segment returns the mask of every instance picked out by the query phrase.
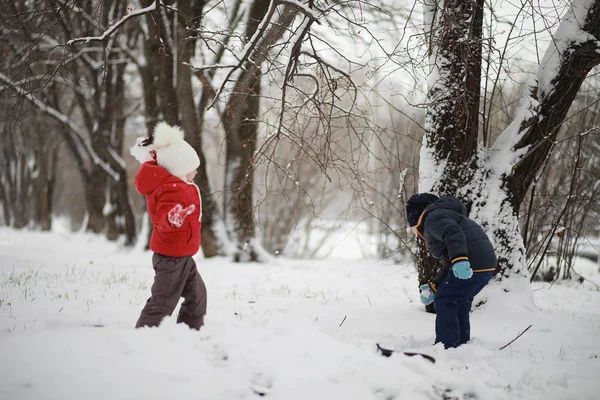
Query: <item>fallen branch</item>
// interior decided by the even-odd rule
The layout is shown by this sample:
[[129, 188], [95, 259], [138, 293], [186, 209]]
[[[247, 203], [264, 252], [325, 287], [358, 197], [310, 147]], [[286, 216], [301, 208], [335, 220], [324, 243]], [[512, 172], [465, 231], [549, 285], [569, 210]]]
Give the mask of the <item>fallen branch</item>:
[[343, 319], [339, 325], [340, 328], [345, 321], [347, 317], [347, 314]]
[[498, 349], [501, 350], [502, 350], [510, 345], [514, 342], [519, 338], [533, 326], [531, 325], [530, 324], [527, 328], [511, 341], [505, 345]]

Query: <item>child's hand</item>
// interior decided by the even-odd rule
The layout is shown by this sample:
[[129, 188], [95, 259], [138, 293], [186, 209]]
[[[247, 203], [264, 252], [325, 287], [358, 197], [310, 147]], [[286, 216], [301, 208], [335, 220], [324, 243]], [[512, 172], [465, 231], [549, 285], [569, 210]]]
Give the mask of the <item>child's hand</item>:
[[455, 276], [459, 279], [468, 279], [472, 277], [473, 273], [473, 272], [470, 266], [470, 262], [468, 261], [459, 261], [455, 263], [454, 263], [452, 267], [453, 272]]
[[192, 213], [195, 209], [195, 205], [191, 205], [185, 208], [183, 208], [181, 204], [177, 204], [169, 211], [168, 216], [168, 220], [173, 226], [177, 227], [181, 227], [186, 217]]
[[420, 297], [421, 301], [424, 305], [428, 305], [432, 303], [433, 302], [435, 297], [435, 293], [433, 292], [428, 284], [424, 284], [419, 287], [420, 291]]
[[137, 140], [135, 145], [131, 147], [130, 152], [133, 157], [141, 164], [152, 160], [156, 161], [156, 152], [152, 145], [152, 141], [147, 138], [141, 137], [136, 139]]

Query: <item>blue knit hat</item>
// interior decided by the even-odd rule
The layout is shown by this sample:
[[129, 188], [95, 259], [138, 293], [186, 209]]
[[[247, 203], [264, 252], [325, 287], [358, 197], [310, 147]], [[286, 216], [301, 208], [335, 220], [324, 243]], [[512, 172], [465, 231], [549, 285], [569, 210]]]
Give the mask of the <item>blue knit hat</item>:
[[425, 209], [425, 208], [439, 199], [439, 197], [433, 194], [429, 193], [417, 193], [410, 197], [406, 204], [406, 218], [408, 223], [410, 227], [416, 226], [418, 222], [419, 218]]

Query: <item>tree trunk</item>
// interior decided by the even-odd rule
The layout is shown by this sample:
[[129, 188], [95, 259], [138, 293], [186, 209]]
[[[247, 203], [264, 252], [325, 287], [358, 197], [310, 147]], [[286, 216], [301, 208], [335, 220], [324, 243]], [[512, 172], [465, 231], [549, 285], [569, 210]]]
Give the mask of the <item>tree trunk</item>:
[[[161, 9], [157, 10], [144, 16], [147, 24], [148, 33], [144, 35], [143, 51], [144, 51], [145, 64], [139, 67], [143, 83], [146, 124], [149, 137], [153, 132], [154, 128], [159, 121], [163, 120], [171, 125], [180, 125], [178, 113], [177, 95], [173, 84], [173, 56], [170, 52], [169, 43], [173, 40], [164, 34], [163, 24], [161, 20]], [[148, 249], [153, 229], [149, 229], [146, 241], [146, 249]], [[142, 7], [147, 7], [154, 1], [148, 0], [141, 0]]]
[[[205, 159], [202, 148], [202, 137], [203, 119], [202, 115], [206, 110], [207, 103], [210, 97], [205, 89], [200, 102], [200, 106], [196, 108], [192, 83], [192, 69], [182, 63], [190, 63], [195, 51], [196, 40], [188, 38], [184, 40], [177, 40], [178, 45], [177, 82], [177, 99], [181, 114], [181, 124], [189, 142], [199, 155], [200, 163], [195, 181], [199, 188], [202, 196], [202, 220], [201, 243], [204, 256], [208, 258], [219, 255], [221, 247], [214, 229], [214, 226], [218, 216], [218, 210], [212, 195], [208, 178]], [[179, 15], [183, 17], [179, 21], [177, 33], [179, 39], [186, 36], [189, 23], [184, 17], [201, 15], [203, 2], [196, 2], [185, 0], [179, 3]], [[191, 26], [196, 26], [193, 17]]]
[[[214, 229], [219, 219], [219, 209], [212, 193], [208, 176], [206, 165], [206, 159], [203, 153], [201, 136], [199, 134], [197, 138], [193, 138], [190, 142], [197, 151], [201, 162], [195, 181], [198, 185], [202, 194], [202, 247], [205, 257], [209, 257], [216, 256], [222, 253], [222, 244]], [[204, 119], [204, 113], [211, 98], [212, 87], [205, 84], [203, 87], [202, 96], [197, 109], [200, 111], [198, 124], [202, 128]]]
[[104, 172], [94, 168], [91, 172], [84, 172], [83, 181], [88, 213], [88, 223], [86, 230], [95, 233], [103, 233], [106, 226], [106, 219], [104, 215], [104, 206], [106, 202], [106, 175]]
[[[435, 165], [436, 169], [428, 176], [424, 171], [430, 168], [421, 168], [419, 191], [435, 193], [439, 195], [453, 195], [468, 201], [471, 193], [460, 193], [464, 184], [471, 181], [477, 166], [474, 161], [477, 147], [480, 86], [481, 56], [483, 13], [483, 0], [472, 2], [461, 0], [447, 0], [433, 5], [435, 15], [434, 28], [431, 34], [430, 52], [432, 74], [427, 100], [428, 107], [426, 120], [424, 144], [421, 150], [421, 166]], [[417, 263], [420, 283], [436, 275], [440, 263], [429, 257], [421, 244]]]
[[248, 87], [242, 87], [247, 79], [241, 79], [236, 87], [228, 106], [224, 120], [227, 148], [226, 181], [225, 210], [227, 210], [225, 217], [233, 219], [232, 235], [237, 248], [233, 258], [237, 261], [256, 261], [258, 256], [254, 247], [255, 232], [253, 210], [253, 174], [252, 170], [253, 156], [256, 149], [256, 144], [258, 128], [258, 117], [260, 101], [260, 72], [252, 67], [251, 71], [243, 72], [253, 74]]
[[[179, 125], [179, 116], [176, 90], [173, 83], [174, 65], [171, 44], [174, 39], [165, 34], [165, 30], [163, 26], [161, 13], [164, 12], [160, 6], [156, 11], [145, 15], [148, 29], [148, 33], [145, 37], [144, 42], [144, 54], [147, 61], [147, 67], [151, 69], [153, 80], [149, 83], [156, 86], [156, 95], [155, 100], [146, 104], [146, 107], [152, 106], [152, 102], [156, 101], [158, 105], [158, 109], [162, 115], [162, 119], [171, 125]], [[148, 6], [154, 1], [148, 0], [141, 1], [143, 8]], [[151, 118], [159, 119], [159, 115], [151, 115]], [[172, 45], [176, 46], [176, 42]]]
[[3, 151], [4, 165], [3, 171], [0, 174], [6, 194], [8, 212], [9, 216], [8, 221], [8, 225], [18, 229], [26, 227], [30, 220], [31, 195], [30, 190], [31, 175], [26, 158], [31, 155], [20, 153], [15, 143], [10, 143], [5, 146]]
[[3, 184], [0, 184], [0, 204], [2, 205], [3, 217], [3, 221], [5, 225], [9, 226], [10, 224], [10, 213], [5, 189]]
[[[51, 230], [52, 222], [52, 204], [55, 176], [55, 166], [57, 161], [58, 147], [54, 135], [48, 135], [40, 138], [34, 141], [34, 151], [36, 162], [37, 171], [35, 179], [33, 180], [34, 196], [36, 204], [34, 212], [36, 216], [36, 223], [42, 231], [47, 231]], [[37, 128], [40, 128], [38, 124]]]
[[[119, 235], [125, 234], [125, 245], [130, 246], [135, 243], [137, 237], [135, 219], [130, 200], [128, 183], [127, 172], [123, 165], [113, 162], [112, 165], [119, 175], [119, 181], [111, 180], [111, 195], [115, 195], [112, 201], [116, 210], [115, 217]], [[112, 100], [106, 111], [110, 116], [111, 127], [109, 140], [106, 147], [111, 147], [119, 155], [123, 153], [123, 144], [125, 123], [128, 116], [124, 114], [125, 106], [125, 87], [124, 76], [127, 63], [123, 62], [113, 66], [115, 73], [114, 85], [111, 86], [111, 93], [108, 94]]]
[[4, 221], [7, 226], [11, 226], [12, 220], [12, 209], [11, 205], [12, 201], [11, 194], [11, 182], [10, 178], [11, 174], [9, 173], [11, 166], [11, 161], [9, 157], [8, 149], [6, 148], [7, 144], [2, 143], [0, 158], [0, 200], [2, 203], [4, 215]]
[[[227, 147], [226, 152], [226, 171], [224, 205], [224, 215], [226, 223], [232, 220], [232, 225], [227, 227], [231, 238], [236, 246], [234, 261], [255, 261], [259, 259], [255, 247], [255, 232], [253, 212], [253, 175], [252, 166], [258, 130], [261, 76], [260, 66], [248, 60], [241, 72], [222, 117], [225, 130]], [[254, 0], [251, 9], [245, 39], [249, 40], [257, 31], [260, 21], [265, 17], [270, 5], [270, 0]]]
[[[145, 115], [146, 128], [149, 136], [150, 136], [158, 122], [159, 112], [156, 97], [156, 87], [154, 84], [154, 79], [153, 70], [149, 65], [140, 66], [140, 75], [142, 79]], [[146, 243], [145, 248], [147, 250], [149, 249], [149, 245], [152, 232], [150, 228], [146, 238], [144, 238]], [[149, 216], [145, 214], [143, 218], [146, 218], [149, 222], [150, 220]]]
[[[538, 105], [528, 107], [531, 117], [520, 122], [518, 140], [513, 146], [516, 151], [528, 150], [524, 155], [519, 157], [510, 172], [502, 176], [501, 187], [506, 196], [501, 206], [511, 211], [511, 215], [503, 215], [507, 220], [504, 227], [498, 226], [493, 231], [500, 249], [499, 270], [506, 277], [513, 272], [526, 274], [524, 258], [525, 251], [517, 220], [520, 207], [532, 183], [552, 150], [561, 126], [583, 82], [591, 69], [600, 64], [600, 1], [595, 1], [588, 10], [583, 25], [579, 16], [566, 15], [560, 25], [572, 29], [573, 25], [590, 35], [588, 41], [574, 41], [561, 48], [554, 41], [550, 43], [538, 72], [538, 87], [532, 88], [530, 94]], [[551, 57], [558, 57], [559, 66], [556, 71]], [[504, 132], [497, 142], [503, 143], [506, 136]], [[493, 226], [499, 218], [494, 218], [488, 223]], [[491, 165], [494, 170], [498, 170], [499, 165]], [[510, 134], [510, 126], [506, 132]]]
[[[419, 286], [427, 283], [433, 280], [442, 266], [440, 264], [438, 260], [431, 256], [424, 241], [418, 239], [418, 249], [417, 258], [418, 262], [417, 267]], [[428, 312], [435, 313], [434, 306], [432, 302], [431, 304], [426, 306], [426, 309]]]
[[473, 161], [477, 147], [481, 68], [482, 59], [481, 55], [483, 12], [483, 0], [468, 2], [464, 0], [447, 0], [439, 3], [442, 7], [436, 10], [439, 15], [439, 29], [432, 32], [431, 37], [430, 58], [434, 61], [427, 101], [429, 105], [427, 112], [425, 139], [427, 144], [421, 154], [422, 160], [439, 166], [444, 165], [435, 177], [422, 176], [420, 191], [431, 191], [442, 194], [457, 195], [462, 183], [471, 181], [476, 166]]

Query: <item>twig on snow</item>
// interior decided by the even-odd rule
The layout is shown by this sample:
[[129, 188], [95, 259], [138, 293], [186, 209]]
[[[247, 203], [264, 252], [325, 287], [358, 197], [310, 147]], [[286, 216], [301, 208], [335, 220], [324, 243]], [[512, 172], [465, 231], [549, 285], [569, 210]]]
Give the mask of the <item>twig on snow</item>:
[[533, 326], [531, 325], [530, 324], [527, 328], [511, 341], [505, 345], [498, 349], [501, 350], [502, 350], [510, 345], [514, 342], [519, 338]]
[[340, 328], [345, 321], [347, 317], [347, 315], [345, 315], [343, 319], [339, 325]]

